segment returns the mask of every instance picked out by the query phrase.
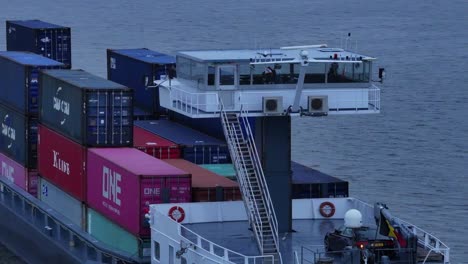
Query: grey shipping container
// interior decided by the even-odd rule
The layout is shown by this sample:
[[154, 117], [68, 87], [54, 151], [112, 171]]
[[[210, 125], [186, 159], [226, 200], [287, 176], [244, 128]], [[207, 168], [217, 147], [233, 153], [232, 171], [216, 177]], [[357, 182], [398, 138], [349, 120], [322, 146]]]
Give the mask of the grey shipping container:
[[36, 54], [25, 52], [4, 52], [0, 52], [0, 99], [1, 103], [5, 104], [24, 114], [29, 115], [37, 116], [38, 110], [38, 104], [39, 84], [38, 80], [39, 76], [39, 71], [42, 69], [55, 69], [64, 68], [63, 64]]
[[38, 123], [37, 118], [32, 117], [28, 117], [17, 112], [12, 109], [0, 104], [0, 119], [1, 123], [0, 146], [0, 151], [23, 166], [29, 169], [37, 169], [37, 127]]
[[44, 178], [40, 178], [39, 183], [40, 190], [38, 194], [38, 198], [49, 206], [56, 211], [66, 217], [74, 224], [85, 230], [86, 220], [86, 208], [85, 204], [74, 198], [53, 184], [49, 182]]
[[348, 182], [329, 175], [303, 165], [295, 162], [291, 160], [292, 180], [292, 199], [311, 198], [319, 198], [342, 197], [349, 197]]
[[40, 76], [40, 99], [41, 105], [39, 118], [42, 123], [84, 146], [95, 147], [120, 147], [133, 145], [133, 91], [129, 88], [96, 76], [81, 70], [44, 70]]
[[7, 51], [29, 51], [60, 62], [64, 63], [68, 69], [71, 68], [71, 29], [68, 27], [61, 26], [38, 20], [25, 20], [21, 21], [6, 21], [6, 31]]

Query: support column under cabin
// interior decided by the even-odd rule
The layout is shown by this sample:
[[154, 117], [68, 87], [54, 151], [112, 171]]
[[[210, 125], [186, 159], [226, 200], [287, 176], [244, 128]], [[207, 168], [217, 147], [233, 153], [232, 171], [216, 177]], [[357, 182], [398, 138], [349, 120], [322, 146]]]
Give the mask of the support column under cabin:
[[278, 229], [279, 233], [292, 232], [292, 211], [291, 188], [291, 116], [268, 116], [256, 118], [255, 129], [255, 139], [269, 191], [271, 197], [278, 222]]

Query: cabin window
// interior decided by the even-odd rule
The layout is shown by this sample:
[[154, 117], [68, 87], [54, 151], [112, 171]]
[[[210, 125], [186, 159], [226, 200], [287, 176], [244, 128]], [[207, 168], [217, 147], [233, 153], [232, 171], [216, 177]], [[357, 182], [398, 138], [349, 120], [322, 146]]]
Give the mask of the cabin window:
[[235, 77], [236, 71], [234, 66], [220, 66], [219, 69], [219, 85], [235, 85]]
[[360, 63], [343, 63], [335, 62], [328, 64], [327, 79], [328, 83], [336, 83], [359, 82], [369, 82], [370, 66], [370, 62], [366, 61]]
[[159, 261], [160, 259], [160, 244], [158, 242], [154, 241], [153, 242], [153, 246], [154, 254], [153, 254], [155, 259]]
[[264, 84], [265, 82], [263, 75], [264, 69], [263, 65], [250, 65], [251, 70], [252, 74], [252, 78], [253, 84]]
[[200, 62], [191, 61], [191, 73], [190, 80], [192, 80], [196, 82], [200, 85], [200, 84], [205, 85], [205, 64], [199, 63]]
[[215, 85], [215, 67], [213, 66], [208, 66], [208, 85], [212, 85], [211, 86]]
[[325, 83], [326, 64], [324, 63], [310, 63], [306, 68], [306, 72], [305, 76], [304, 83]]
[[190, 60], [183, 57], [177, 57], [177, 75], [179, 78], [186, 79], [190, 79], [191, 73]]
[[242, 85], [250, 85], [251, 83], [251, 66], [247, 64], [240, 64], [239, 67], [239, 84]]

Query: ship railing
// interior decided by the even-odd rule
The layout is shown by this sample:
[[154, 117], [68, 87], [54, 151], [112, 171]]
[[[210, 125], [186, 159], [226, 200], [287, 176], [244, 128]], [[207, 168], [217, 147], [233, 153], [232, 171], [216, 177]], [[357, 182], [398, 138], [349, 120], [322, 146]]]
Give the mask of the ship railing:
[[[274, 263], [274, 255], [251, 256], [247, 256], [238, 252], [229, 249], [213, 242], [203, 237], [181, 224], [170, 218], [161, 212], [156, 211], [150, 213], [153, 215], [152, 220], [152, 226], [153, 230], [163, 235], [174, 243], [179, 243], [182, 248], [183, 244], [187, 245], [183, 248], [197, 255], [201, 255], [214, 263], [220, 263], [219, 259], [223, 259], [222, 263], [247, 264], [253, 264]], [[170, 230], [177, 230], [177, 237], [170, 234]], [[181, 243], [180, 238], [186, 240]]]
[[111, 263], [120, 263], [124, 264], [137, 263], [149, 263], [150, 259], [144, 259], [109, 248], [83, 231], [77, 225], [64, 223], [59, 214], [28, 193], [11, 183], [0, 178], [0, 202], [17, 215], [21, 216], [25, 221], [30, 223], [36, 230], [61, 245], [63, 249], [82, 262]]
[[[418, 245], [428, 250], [426, 258], [433, 252], [438, 253], [443, 255], [443, 263], [450, 263], [450, 248], [438, 238], [435, 236], [412, 224], [397, 217], [393, 217], [396, 221], [402, 224], [412, 231], [414, 235], [416, 235], [418, 239]], [[374, 207], [367, 203], [358, 199], [354, 199], [361, 205], [364, 205], [370, 213], [365, 213], [365, 215], [373, 215]]]
[[209, 113], [215, 113], [219, 112], [220, 108], [218, 97], [217, 93], [210, 92], [196, 93], [190, 92], [172, 87], [169, 89], [171, 106], [175, 109], [184, 113], [187, 113], [191, 115], [197, 115]]
[[278, 224], [276, 215], [267, 184], [263, 170], [261, 161], [259, 157], [257, 148], [255, 142], [254, 135], [251, 129], [250, 124], [248, 120], [248, 111], [241, 109], [241, 117], [245, 126], [246, 133], [247, 137], [247, 142], [249, 146], [249, 151], [251, 151], [251, 155], [254, 163], [256, 164], [255, 168], [259, 183], [262, 190], [264, 199], [266, 199], [265, 204], [267, 211], [273, 234], [273, 237], [280, 261], [282, 264], [282, 261], [279, 244], [279, 239]]
[[260, 214], [260, 211], [256, 202], [254, 198], [254, 191], [251, 183], [247, 173], [247, 169], [245, 159], [242, 153], [237, 151], [240, 147], [240, 143], [242, 140], [235, 132], [233, 127], [231, 127], [228, 121], [227, 115], [225, 111], [223, 111], [223, 104], [220, 100], [221, 110], [221, 116], [223, 127], [224, 132], [227, 137], [227, 143], [230, 145], [229, 150], [238, 174], [238, 181], [240, 185], [241, 190], [244, 196], [244, 202], [248, 217], [250, 225], [254, 230], [257, 239], [260, 246], [263, 245], [263, 225]]

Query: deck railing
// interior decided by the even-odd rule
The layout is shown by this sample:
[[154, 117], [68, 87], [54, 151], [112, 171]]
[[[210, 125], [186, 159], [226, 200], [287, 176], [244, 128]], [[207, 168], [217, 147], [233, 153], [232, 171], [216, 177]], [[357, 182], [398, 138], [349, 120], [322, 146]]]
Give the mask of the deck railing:
[[[161, 234], [163, 238], [172, 241], [170, 242], [181, 246], [185, 245], [183, 254], [193, 254], [209, 261], [203, 263], [223, 263], [246, 264], [251, 264], [274, 263], [274, 256], [270, 255], [258, 256], [247, 256], [226, 248], [207, 239], [199, 235], [193, 231], [179, 223], [171, 219], [168, 216], [156, 211], [151, 213], [152, 217], [151, 222], [151, 226], [152, 230]], [[172, 230], [178, 230], [174, 234]]]
[[0, 177], [0, 206], [4, 206], [20, 217], [49, 239], [60, 245], [70, 256], [82, 262], [110, 263], [119, 263], [123, 264], [138, 263], [150, 263], [149, 258], [143, 259], [134, 256], [117, 253], [117, 251], [100, 244], [100, 242], [94, 239], [88, 234], [73, 225], [68, 224], [62, 219], [53, 210], [42, 205], [42, 202], [10, 183]]

